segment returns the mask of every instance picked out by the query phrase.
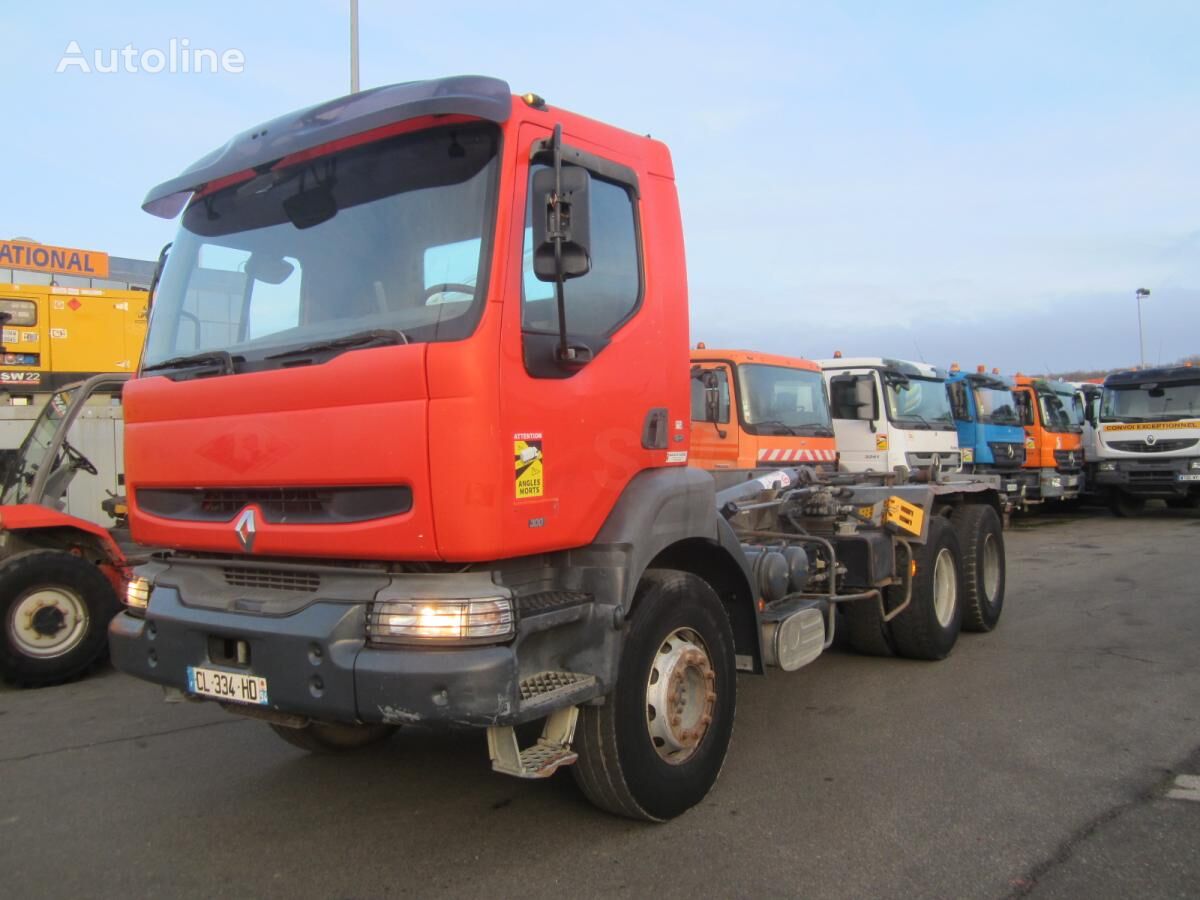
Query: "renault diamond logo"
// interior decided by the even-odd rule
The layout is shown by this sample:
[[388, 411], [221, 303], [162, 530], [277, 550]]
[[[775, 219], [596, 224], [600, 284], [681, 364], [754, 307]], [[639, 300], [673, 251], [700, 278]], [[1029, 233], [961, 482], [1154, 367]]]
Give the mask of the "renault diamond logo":
[[1148, 434], [1145, 438], [1145, 442], [1147, 446], [1154, 446], [1157, 441], [1157, 436], [1154, 434]]
[[1014, 447], [1010, 444], [1006, 446], [1006, 451], [1008, 459], [1013, 459], [1015, 455]]
[[1076, 462], [1076, 458], [1074, 452], [1072, 451], [1068, 453], [1068, 466], [1074, 466]]
[[245, 552], [252, 552], [256, 534], [256, 520], [254, 510], [248, 507], [242, 513], [234, 525], [235, 532]]

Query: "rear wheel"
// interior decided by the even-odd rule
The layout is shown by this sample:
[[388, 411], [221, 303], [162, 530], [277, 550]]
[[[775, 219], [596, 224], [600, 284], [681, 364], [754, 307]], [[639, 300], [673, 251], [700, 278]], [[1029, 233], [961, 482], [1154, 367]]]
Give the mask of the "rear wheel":
[[46, 686], [65, 682], [84, 674], [107, 654], [107, 625], [119, 610], [119, 603], [111, 583], [95, 564], [65, 551], [39, 550], [16, 555], [0, 566], [0, 612], [4, 626], [4, 638], [0, 645], [0, 676], [20, 686]]
[[1145, 509], [1146, 501], [1144, 497], [1131, 495], [1122, 491], [1116, 491], [1112, 500], [1112, 509], [1115, 515], [1122, 517], [1132, 517], [1140, 515]]
[[1005, 588], [1005, 551], [1000, 519], [992, 507], [985, 504], [971, 504], [958, 509], [952, 520], [962, 553], [962, 630], [977, 632], [990, 632], [997, 624], [1002, 612]]
[[354, 724], [311, 722], [300, 729], [273, 724], [269, 725], [273, 731], [287, 743], [313, 753], [334, 753], [355, 750], [381, 742], [391, 736], [396, 731], [396, 726], [379, 723], [367, 724]]
[[638, 587], [615, 686], [603, 705], [582, 707], [573, 745], [580, 757], [570, 771], [589, 801], [608, 812], [637, 819], [664, 821], [685, 811], [706, 796], [719, 775], [727, 752], [734, 720], [736, 677], [733, 635], [728, 616], [712, 587], [693, 574], [668, 570], [649, 570]]
[[938, 660], [946, 657], [952, 650], [960, 631], [963, 608], [961, 600], [961, 564], [959, 542], [954, 530], [947, 520], [939, 516], [929, 522], [927, 542], [916, 550], [916, 573], [913, 581], [911, 604], [890, 623], [892, 640], [899, 655], [913, 659]]

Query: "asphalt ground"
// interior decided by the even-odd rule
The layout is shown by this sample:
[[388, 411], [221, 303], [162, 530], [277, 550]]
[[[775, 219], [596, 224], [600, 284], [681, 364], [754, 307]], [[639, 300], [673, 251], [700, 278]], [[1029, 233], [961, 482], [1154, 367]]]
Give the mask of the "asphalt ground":
[[565, 771], [545, 782], [523, 782], [490, 773], [484, 734], [403, 732], [385, 745], [346, 757], [313, 757], [282, 742], [264, 726], [205, 704], [163, 704], [158, 689], [109, 670], [60, 688], [0, 693], [0, 894], [12, 897], [189, 897], [562, 896], [1047, 897], [1194, 897], [1200, 895], [1200, 779], [1200, 705], [1200, 514], [1161, 510], [1125, 521], [1100, 511], [1021, 518], [1007, 533], [1009, 583], [1005, 613], [994, 634], [963, 636], [949, 660], [938, 663], [872, 659], [835, 651], [797, 673], [741, 677], [733, 745], [723, 775], [707, 801], [669, 824], [649, 825], [612, 818], [589, 807]]

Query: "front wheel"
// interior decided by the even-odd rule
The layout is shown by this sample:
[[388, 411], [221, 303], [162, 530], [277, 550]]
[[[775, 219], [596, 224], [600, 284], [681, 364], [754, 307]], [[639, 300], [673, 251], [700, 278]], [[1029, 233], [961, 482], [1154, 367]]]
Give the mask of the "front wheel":
[[0, 613], [4, 626], [4, 639], [0, 643], [0, 673], [6, 680], [22, 686], [33, 687], [59, 684], [80, 676], [101, 660], [107, 652], [107, 625], [119, 610], [119, 602], [112, 584], [96, 565], [79, 556], [56, 550], [36, 550], [13, 556], [0, 567]]
[[1144, 511], [1146, 504], [1146, 498], [1129, 494], [1122, 491], [1116, 491], [1112, 501], [1112, 510], [1116, 516], [1126, 518], [1141, 515]]
[[731, 738], [735, 709], [736, 671], [733, 634], [727, 614], [713, 589], [696, 575], [672, 570], [649, 570], [638, 586], [615, 686], [603, 705], [582, 707], [573, 744], [580, 758], [571, 769], [577, 783], [592, 803], [608, 812], [636, 819], [665, 822], [699, 802], [713, 786], [721, 770]]
[[311, 722], [299, 729], [274, 724], [270, 726], [277, 735], [288, 743], [312, 753], [330, 754], [360, 749], [384, 741], [395, 732], [396, 726], [379, 723], [361, 724]]

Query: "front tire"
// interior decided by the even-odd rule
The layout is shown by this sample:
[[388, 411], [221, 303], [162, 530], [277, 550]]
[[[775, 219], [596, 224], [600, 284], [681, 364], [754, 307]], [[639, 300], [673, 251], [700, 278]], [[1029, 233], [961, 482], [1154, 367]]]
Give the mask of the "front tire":
[[79, 556], [59, 550], [37, 550], [15, 555], [0, 565], [0, 620], [4, 627], [4, 637], [0, 644], [0, 677], [20, 686], [36, 687], [60, 684], [81, 676], [107, 655], [107, 625], [120, 608], [114, 587], [96, 565]]
[[1139, 516], [1144, 512], [1146, 501], [1145, 497], [1136, 496], [1117, 490], [1114, 495], [1112, 501], [1112, 510], [1116, 516], [1126, 518]]
[[311, 722], [301, 728], [292, 728], [274, 724], [269, 724], [273, 731], [286, 742], [311, 753], [330, 754], [356, 750], [384, 741], [395, 732], [396, 726], [379, 723], [357, 724]]
[[959, 541], [953, 528], [947, 520], [939, 516], [929, 522], [927, 542], [916, 551], [917, 570], [912, 587], [911, 604], [890, 623], [892, 640], [900, 657], [925, 660], [939, 660], [948, 656], [954, 646], [961, 628], [963, 608], [961, 592], [962, 571]]
[[592, 803], [611, 813], [641, 820], [662, 821], [675, 817], [703, 799], [718, 778], [730, 743], [735, 713], [736, 669], [733, 635], [728, 615], [713, 589], [698, 576], [674, 570], [648, 570], [639, 584], [627, 630], [616, 682], [604, 705], [582, 707], [573, 745], [580, 758], [571, 769], [577, 784]]
[[974, 632], [989, 632], [995, 628], [1000, 618], [1004, 601], [1006, 564], [1001, 522], [994, 509], [987, 504], [971, 504], [958, 509], [952, 520], [962, 552], [962, 630]]

